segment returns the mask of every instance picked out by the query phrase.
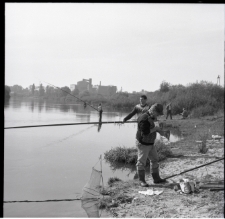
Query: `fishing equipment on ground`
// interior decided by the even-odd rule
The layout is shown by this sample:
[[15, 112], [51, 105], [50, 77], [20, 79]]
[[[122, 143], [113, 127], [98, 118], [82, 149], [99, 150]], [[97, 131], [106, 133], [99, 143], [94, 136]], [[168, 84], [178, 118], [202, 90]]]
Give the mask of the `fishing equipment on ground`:
[[[99, 210], [99, 203], [101, 196], [102, 198], [101, 191], [103, 188], [102, 166], [102, 156], [100, 156], [99, 160], [93, 168], [92, 166], [92, 171], [91, 176], [89, 180], [83, 188], [82, 190], [81, 201], [81, 206], [86, 212], [89, 218], [90, 217], [100, 217]], [[101, 165], [101, 169], [100, 171], [95, 168], [95, 167], [99, 161]], [[102, 186], [101, 184], [102, 182]]]
[[197, 185], [195, 180], [192, 180], [184, 178], [182, 179], [180, 179], [180, 181], [178, 185], [178, 189], [177, 192], [181, 193], [179, 194], [185, 193], [183, 194], [188, 194], [196, 192], [199, 192], [199, 189]]

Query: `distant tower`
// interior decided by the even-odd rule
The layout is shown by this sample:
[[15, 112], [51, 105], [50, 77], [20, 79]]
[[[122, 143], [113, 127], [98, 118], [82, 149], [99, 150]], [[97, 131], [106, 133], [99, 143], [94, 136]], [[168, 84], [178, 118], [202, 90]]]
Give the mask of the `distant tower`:
[[101, 82], [100, 80], [100, 85], [98, 86], [101, 86]]
[[220, 85], [220, 76], [218, 74], [217, 81], [217, 85], [221, 86]]

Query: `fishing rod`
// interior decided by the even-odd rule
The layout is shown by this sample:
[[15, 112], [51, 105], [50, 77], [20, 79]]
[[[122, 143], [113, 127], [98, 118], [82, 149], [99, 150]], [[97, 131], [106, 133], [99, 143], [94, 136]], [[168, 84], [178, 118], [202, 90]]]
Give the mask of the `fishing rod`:
[[182, 174], [188, 172], [199, 168], [205, 166], [219, 161], [224, 160], [224, 156], [223, 158], [221, 158], [217, 160], [207, 163], [203, 165], [201, 165], [191, 169], [189, 169], [180, 173], [172, 175], [168, 177], [167, 177], [163, 179], [168, 179]]
[[50, 85], [63, 91], [76, 98], [88, 105], [94, 109], [98, 111], [100, 111], [94, 107], [86, 102], [79, 98], [64, 90], [56, 86], [45, 81], [41, 80], [43, 82]]
[[[108, 121], [104, 122], [97, 122], [81, 123], [71, 123], [57, 124], [53, 124], [41, 125], [25, 126], [8, 127], [4, 127], [4, 129], [9, 129], [24, 128], [40, 127], [56, 126], [61, 126], [76, 125], [84, 125], [95, 124], [99, 125], [104, 124], [118, 124], [122, 123], [121, 124], [125, 122], [122, 121]], [[126, 123], [137, 123], [137, 121], [126, 121]]]

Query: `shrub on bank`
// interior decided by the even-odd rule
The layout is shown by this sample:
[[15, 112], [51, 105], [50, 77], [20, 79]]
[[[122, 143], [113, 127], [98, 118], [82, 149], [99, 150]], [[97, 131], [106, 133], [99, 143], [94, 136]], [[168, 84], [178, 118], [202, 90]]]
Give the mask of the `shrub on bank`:
[[131, 164], [135, 164], [137, 160], [137, 149], [135, 148], [129, 148], [118, 146], [118, 147], [111, 149], [108, 151], [104, 153], [104, 159], [109, 162], [112, 163], [116, 162], [121, 163]]
[[114, 183], [122, 180], [117, 177], [110, 177], [108, 180], [108, 185], [110, 186]]
[[[109, 150], [104, 153], [104, 158], [107, 162], [111, 163], [115, 163], [115, 162], [119, 163], [130, 164], [136, 164], [137, 160], [137, 150], [135, 147], [129, 148], [119, 146], [117, 147]], [[156, 141], [155, 145], [158, 153], [159, 159], [159, 161], [165, 160], [166, 158], [171, 156], [172, 154], [172, 152], [169, 146], [165, 145], [163, 142], [157, 141]]]

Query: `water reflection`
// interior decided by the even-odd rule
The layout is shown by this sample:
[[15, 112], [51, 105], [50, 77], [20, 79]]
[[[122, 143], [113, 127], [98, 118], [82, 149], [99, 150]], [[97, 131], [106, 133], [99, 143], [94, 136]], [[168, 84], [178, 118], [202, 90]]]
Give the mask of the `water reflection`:
[[10, 106], [11, 104], [12, 108], [16, 109], [14, 108], [21, 108], [22, 104], [22, 102], [20, 98], [10, 98]]
[[5, 98], [4, 103], [4, 108], [9, 108], [9, 102], [10, 98]]
[[38, 103], [38, 111], [41, 112], [44, 107], [44, 103], [43, 100], [39, 100]]
[[98, 132], [100, 132], [102, 125], [102, 123], [99, 123], [98, 126]]
[[79, 105], [71, 105], [71, 110], [76, 113], [77, 112], [78, 112]]
[[89, 121], [90, 123], [90, 116], [91, 118], [90, 114], [76, 114], [76, 117], [78, 121], [84, 121], [88, 123]]
[[32, 100], [31, 103], [31, 108], [30, 106], [32, 113], [34, 110], [34, 100]]
[[59, 105], [59, 107], [60, 111], [65, 112], [69, 112], [70, 110], [70, 106], [66, 104], [63, 104]]

